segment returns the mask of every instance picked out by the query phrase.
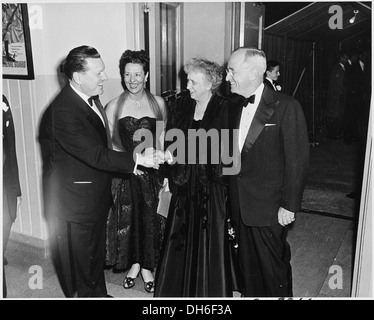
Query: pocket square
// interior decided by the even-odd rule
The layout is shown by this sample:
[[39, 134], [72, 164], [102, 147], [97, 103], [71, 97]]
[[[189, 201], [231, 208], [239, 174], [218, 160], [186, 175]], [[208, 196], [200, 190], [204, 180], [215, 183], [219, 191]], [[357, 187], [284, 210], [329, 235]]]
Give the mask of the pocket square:
[[9, 108], [6, 103], [2, 102], [2, 110], [5, 112], [7, 112]]
[[90, 184], [93, 182], [91, 181], [75, 181], [72, 183], [77, 184]]
[[265, 124], [265, 126], [273, 126], [277, 125], [272, 123], [269, 123]]

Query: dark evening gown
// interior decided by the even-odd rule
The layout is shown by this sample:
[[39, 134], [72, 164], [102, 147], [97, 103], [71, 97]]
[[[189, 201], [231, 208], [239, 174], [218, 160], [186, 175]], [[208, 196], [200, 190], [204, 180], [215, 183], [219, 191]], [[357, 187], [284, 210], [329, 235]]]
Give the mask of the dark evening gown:
[[[142, 167], [143, 175], [137, 175], [131, 174], [115, 177], [112, 184], [113, 204], [108, 216], [107, 225], [106, 252], [106, 266], [113, 267], [113, 271], [123, 271], [129, 268], [133, 263], [140, 263], [141, 267], [151, 270], [155, 269], [159, 260], [161, 247], [165, 225], [165, 218], [157, 213], [158, 196], [163, 180], [160, 174], [157, 170]], [[148, 117], [143, 117], [139, 119], [127, 116], [118, 120], [118, 132], [123, 146], [126, 151], [132, 152], [141, 141], [133, 141], [133, 136], [138, 129], [150, 130], [155, 140], [156, 123], [156, 119]]]
[[[237, 265], [233, 248], [229, 240], [228, 232], [227, 189], [222, 171], [222, 163], [210, 164], [209, 155], [205, 164], [175, 164], [169, 166], [169, 184], [172, 196], [166, 227], [162, 257], [156, 273], [155, 297], [231, 297], [234, 290], [238, 290], [238, 280]], [[201, 121], [194, 121], [195, 101], [188, 97], [180, 98], [170, 115], [168, 122], [168, 129], [173, 128], [181, 129], [185, 134], [191, 129], [203, 128], [207, 131], [212, 128], [219, 129], [224, 127], [223, 119], [225, 118], [225, 99], [213, 94]], [[199, 149], [196, 145], [196, 158], [199, 159]], [[219, 144], [211, 146], [219, 152]], [[210, 148], [206, 155], [210, 154]], [[187, 156], [189, 150], [185, 152]]]

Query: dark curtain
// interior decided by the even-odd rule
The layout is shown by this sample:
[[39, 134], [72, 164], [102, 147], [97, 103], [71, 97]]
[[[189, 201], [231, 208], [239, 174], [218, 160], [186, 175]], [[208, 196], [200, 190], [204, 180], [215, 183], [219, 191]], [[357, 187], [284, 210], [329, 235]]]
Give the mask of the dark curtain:
[[[314, 44], [314, 74], [313, 71], [313, 42], [309, 41], [296, 40], [283, 37], [268, 35], [264, 35], [263, 49], [268, 59], [275, 60], [280, 63], [280, 76], [278, 80], [282, 87], [283, 92], [294, 97], [299, 101], [303, 108], [307, 122], [310, 141], [314, 142], [322, 139], [325, 133], [324, 116], [328, 78], [329, 73], [326, 59], [323, 59], [323, 46], [318, 42]], [[313, 88], [313, 81], [314, 83], [314, 91]]]
[[[295, 91], [294, 97], [298, 100], [302, 106], [304, 111], [308, 127], [310, 142], [320, 142], [326, 139], [326, 116], [327, 94], [330, 74], [334, 66], [337, 62], [337, 54], [340, 49], [349, 55], [357, 48], [357, 44], [360, 42], [367, 46], [364, 48], [371, 48], [369, 39], [366, 34], [360, 35], [341, 41], [338, 39], [326, 39], [322, 38], [314, 43], [314, 73], [313, 70], [313, 41], [291, 39], [284, 37], [264, 34], [263, 48], [268, 59], [280, 61], [280, 71], [281, 75], [278, 81], [281, 84], [283, 92], [292, 96]], [[300, 83], [295, 93], [297, 84], [300, 79]]]

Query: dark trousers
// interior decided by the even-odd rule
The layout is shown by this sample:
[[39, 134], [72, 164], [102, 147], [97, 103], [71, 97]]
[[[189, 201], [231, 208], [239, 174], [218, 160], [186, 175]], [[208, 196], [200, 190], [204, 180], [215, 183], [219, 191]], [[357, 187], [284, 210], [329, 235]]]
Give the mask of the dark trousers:
[[291, 254], [290, 247], [286, 240], [287, 228], [278, 224], [273, 226], [257, 227], [245, 226], [240, 218], [239, 229], [239, 262], [241, 271], [244, 278], [244, 287], [243, 296], [248, 297], [292, 297], [292, 274], [290, 262]]
[[58, 218], [54, 217], [48, 219], [48, 225], [49, 229], [52, 258], [57, 276], [63, 291], [66, 297], [106, 297], [107, 292], [104, 273], [105, 253], [105, 233], [106, 219], [93, 223], [74, 223]]

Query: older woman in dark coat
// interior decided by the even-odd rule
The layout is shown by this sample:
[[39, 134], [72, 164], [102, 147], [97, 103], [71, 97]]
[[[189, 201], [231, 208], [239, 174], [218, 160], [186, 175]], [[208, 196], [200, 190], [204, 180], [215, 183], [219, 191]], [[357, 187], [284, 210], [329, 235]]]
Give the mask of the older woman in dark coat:
[[[184, 157], [174, 152], [168, 176], [172, 197], [167, 221], [165, 239], [162, 258], [156, 273], [156, 282], [155, 297], [225, 297], [234, 295], [232, 259], [228, 232], [227, 193], [226, 186], [222, 172], [222, 163], [220, 143], [221, 139], [221, 129], [226, 128], [228, 101], [216, 93], [222, 79], [222, 70], [216, 63], [202, 59], [193, 59], [184, 66], [188, 81], [187, 88], [191, 92], [189, 96], [179, 98], [170, 111], [165, 139], [165, 147], [168, 142], [168, 137], [176, 128], [184, 133], [185, 141]], [[203, 139], [196, 139], [196, 143], [190, 143], [193, 138], [190, 134], [196, 129], [201, 133], [211, 133], [214, 138], [205, 140], [207, 143], [203, 145]]]

